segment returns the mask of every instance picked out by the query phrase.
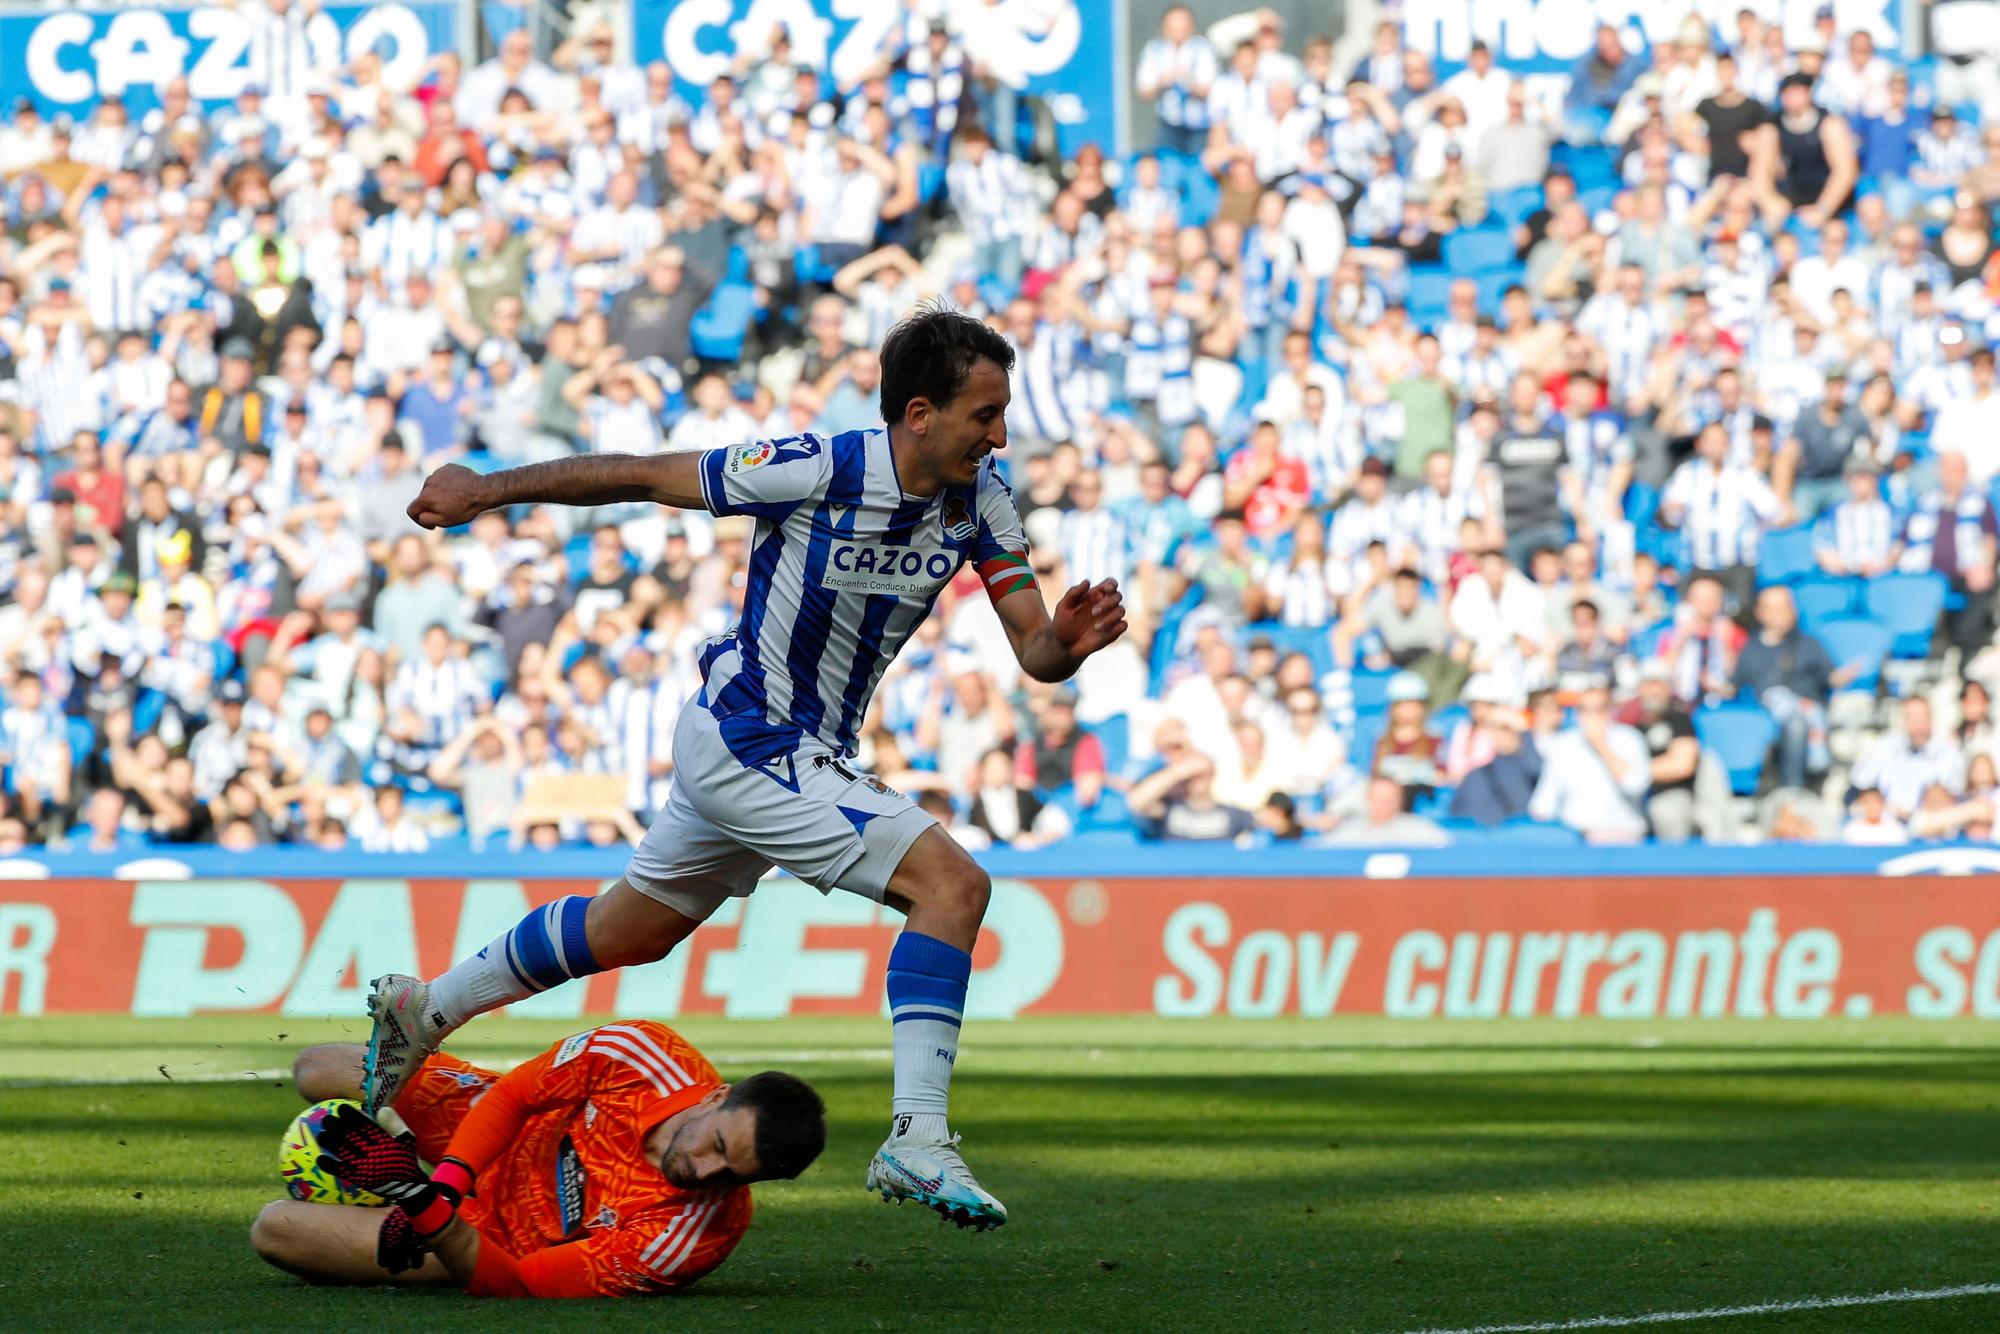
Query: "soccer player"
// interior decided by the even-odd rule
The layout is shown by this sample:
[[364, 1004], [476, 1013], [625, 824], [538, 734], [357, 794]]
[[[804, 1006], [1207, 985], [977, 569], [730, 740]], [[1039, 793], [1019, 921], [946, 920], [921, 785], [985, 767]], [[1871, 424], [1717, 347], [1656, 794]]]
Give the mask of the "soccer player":
[[598, 897], [570, 896], [531, 913], [499, 939], [430, 982], [393, 974], [374, 981], [363, 1099], [371, 1108], [389, 1102], [441, 1038], [471, 1018], [574, 978], [662, 958], [730, 896], [747, 896], [773, 863], [825, 892], [838, 887], [892, 905], [908, 917], [887, 964], [895, 1068], [890, 1135], [871, 1162], [865, 1184], [886, 1199], [915, 1199], [962, 1227], [994, 1229], [1008, 1216], [961, 1160], [945, 1117], [974, 944], [991, 893], [988, 876], [925, 810], [847, 762], [881, 674], [964, 563], [975, 564], [1025, 674], [1047, 683], [1066, 679], [1126, 629], [1116, 582], [1071, 587], [1049, 612], [1030, 569], [1017, 509], [990, 456], [1005, 446], [1012, 349], [1000, 335], [969, 315], [930, 306], [893, 328], [880, 351], [882, 427], [651, 456], [591, 454], [481, 475], [452, 464], [432, 472], [408, 514], [425, 529], [455, 526], [503, 505], [647, 501], [757, 519], [741, 622], [701, 650], [702, 689], [677, 720], [671, 797], [617, 883]]
[[[395, 1201], [388, 1209], [279, 1200], [265, 1206], [252, 1228], [252, 1245], [267, 1261], [312, 1281], [450, 1283], [487, 1296], [583, 1297], [662, 1293], [683, 1288], [723, 1262], [747, 1229], [752, 1210], [750, 1182], [796, 1176], [817, 1157], [825, 1142], [824, 1104], [810, 1086], [788, 1074], [765, 1071], [731, 1086], [688, 1041], [658, 1022], [625, 1019], [574, 1035], [503, 1076], [440, 1052], [403, 1086], [393, 1108], [409, 1128], [410, 1139], [395, 1137], [355, 1106], [338, 1110], [318, 1128], [323, 1165], [345, 1185]], [[306, 1048], [293, 1066], [298, 1091], [308, 1102], [359, 1096], [364, 1047], [340, 1042]], [[438, 1165], [427, 1176], [418, 1157]]]

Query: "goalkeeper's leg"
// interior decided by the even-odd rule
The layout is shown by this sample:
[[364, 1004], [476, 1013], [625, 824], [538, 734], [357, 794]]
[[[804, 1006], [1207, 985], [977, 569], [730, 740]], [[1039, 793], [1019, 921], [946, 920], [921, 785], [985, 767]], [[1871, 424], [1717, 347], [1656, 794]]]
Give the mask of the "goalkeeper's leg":
[[377, 1264], [377, 1246], [385, 1211], [379, 1208], [280, 1200], [266, 1204], [251, 1227], [250, 1240], [255, 1251], [267, 1262], [314, 1284], [457, 1284], [442, 1262], [432, 1256], [415, 1269], [392, 1275]]

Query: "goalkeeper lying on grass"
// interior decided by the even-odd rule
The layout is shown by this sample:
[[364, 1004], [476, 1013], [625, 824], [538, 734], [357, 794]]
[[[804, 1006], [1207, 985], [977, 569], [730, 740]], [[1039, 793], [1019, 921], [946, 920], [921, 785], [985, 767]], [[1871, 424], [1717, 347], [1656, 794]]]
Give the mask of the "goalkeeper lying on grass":
[[[268, 1262], [313, 1281], [455, 1283], [480, 1296], [581, 1297], [667, 1292], [686, 1286], [721, 1263], [748, 1229], [753, 1181], [795, 1177], [817, 1157], [825, 1142], [824, 1105], [810, 1086], [788, 1074], [767, 1071], [730, 1086], [689, 1042], [658, 1022], [617, 1021], [570, 1037], [503, 1076], [438, 1052], [403, 1087], [394, 1107], [411, 1135], [394, 1137], [355, 1106], [340, 1109], [319, 1125], [321, 1164], [345, 1186], [391, 1200], [390, 1209], [279, 1200], [264, 1207], [251, 1230], [252, 1245]], [[359, 1097], [363, 1051], [359, 1044], [327, 1044], [304, 1049], [294, 1067], [299, 1092], [309, 1101]], [[419, 1158], [438, 1164], [426, 1174]]]

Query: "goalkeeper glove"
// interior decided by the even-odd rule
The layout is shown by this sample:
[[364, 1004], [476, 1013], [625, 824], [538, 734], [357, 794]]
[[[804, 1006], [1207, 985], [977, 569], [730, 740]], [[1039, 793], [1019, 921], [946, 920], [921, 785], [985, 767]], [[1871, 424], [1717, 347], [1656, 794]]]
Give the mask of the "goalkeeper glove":
[[473, 1182], [473, 1171], [462, 1161], [447, 1157], [427, 1179], [413, 1144], [390, 1134], [357, 1105], [339, 1107], [318, 1126], [317, 1139], [321, 1149], [320, 1167], [347, 1188], [375, 1193], [400, 1208], [417, 1234], [428, 1237], [448, 1226]]

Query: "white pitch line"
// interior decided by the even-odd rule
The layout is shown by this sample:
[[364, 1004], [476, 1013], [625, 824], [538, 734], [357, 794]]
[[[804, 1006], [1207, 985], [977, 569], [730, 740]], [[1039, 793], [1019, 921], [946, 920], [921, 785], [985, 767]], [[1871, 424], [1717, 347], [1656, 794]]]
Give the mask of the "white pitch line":
[[1406, 1332], [1410, 1334], [1555, 1334], [1560, 1331], [1593, 1330], [1813, 1310], [1946, 1300], [1964, 1297], [2000, 1295], [2000, 1282], [1919, 1290], [1903, 1289], [1867, 1294], [1844, 1295], [1684, 1311], [1654, 1312], [1623, 1316], [1599, 1316], [1551, 1322], [1502, 1324], [1447, 1329], [1439, 1327]]
[[[170, 1083], [205, 1084], [289, 1079], [290, 1068], [232, 1072], [183, 1071], [170, 1066], [171, 1079], [156, 1072], [138, 1076], [87, 1076], [32, 1078], [0, 1077], [0, 1091], [99, 1086], [133, 1086]], [[893, 1059], [892, 1048], [853, 1048], [849, 1049], [753, 1049], [717, 1053], [710, 1058], [718, 1064], [738, 1065], [771, 1062], [794, 1063], [875, 1062]], [[503, 1072], [521, 1063], [511, 1058], [486, 1066]]]

